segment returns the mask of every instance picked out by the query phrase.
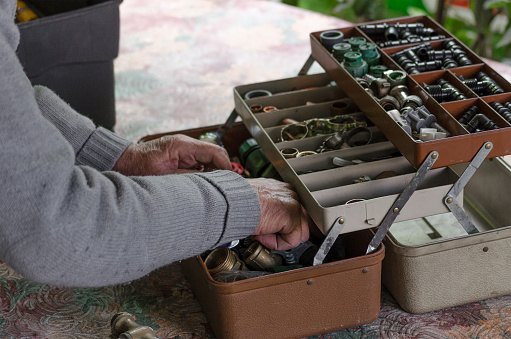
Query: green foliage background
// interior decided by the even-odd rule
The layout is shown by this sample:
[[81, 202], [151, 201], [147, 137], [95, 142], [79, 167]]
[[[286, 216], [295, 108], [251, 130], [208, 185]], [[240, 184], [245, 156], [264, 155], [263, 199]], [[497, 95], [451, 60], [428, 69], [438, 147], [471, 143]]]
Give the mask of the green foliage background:
[[[445, 17], [444, 27], [480, 56], [511, 64], [511, 21], [508, 17], [511, 13], [511, 0], [470, 0], [470, 9], [474, 15], [476, 24], [472, 25], [463, 20], [450, 17]], [[393, 0], [279, 0], [284, 3], [328, 15], [335, 16], [348, 21], [356, 23], [406, 16], [427, 14], [434, 18], [436, 13], [428, 13], [420, 0], [399, 1]], [[501, 25], [499, 30], [491, 29], [493, 21], [504, 18], [505, 25]], [[450, 0], [446, 0], [446, 9], [450, 4]]]

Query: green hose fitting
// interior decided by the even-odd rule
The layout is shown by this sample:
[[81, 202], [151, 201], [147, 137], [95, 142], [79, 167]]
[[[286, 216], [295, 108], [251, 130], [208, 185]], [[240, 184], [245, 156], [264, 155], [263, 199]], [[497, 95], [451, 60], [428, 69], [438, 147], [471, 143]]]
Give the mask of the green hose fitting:
[[352, 37], [352, 38], [348, 40], [349, 44], [351, 45], [352, 51], [359, 51], [359, 47], [362, 45], [367, 43], [367, 40], [363, 37]]
[[371, 43], [366, 43], [364, 44], [359, 46], [359, 50], [362, 54], [362, 58], [367, 62], [368, 66], [372, 66], [380, 64], [381, 57], [379, 53], [375, 44]]
[[333, 46], [333, 51], [332, 53], [334, 58], [340, 63], [343, 61], [344, 57], [344, 56], [347, 52], [351, 51], [351, 45], [348, 43], [342, 42], [344, 43], [338, 43]]
[[366, 61], [362, 59], [362, 54], [359, 52], [347, 52], [344, 56], [344, 60], [341, 64], [352, 76], [357, 77], [361, 77], [368, 72], [368, 65]]
[[369, 67], [369, 74], [377, 78], [381, 78], [383, 77], [383, 73], [389, 69], [386, 66], [382, 65], [375, 65]]
[[239, 148], [238, 151], [240, 158], [242, 164], [249, 173], [252, 178], [257, 178], [261, 177], [268, 178], [273, 178], [278, 180], [282, 180], [275, 168], [267, 158], [254, 138], [249, 138], [242, 143]]

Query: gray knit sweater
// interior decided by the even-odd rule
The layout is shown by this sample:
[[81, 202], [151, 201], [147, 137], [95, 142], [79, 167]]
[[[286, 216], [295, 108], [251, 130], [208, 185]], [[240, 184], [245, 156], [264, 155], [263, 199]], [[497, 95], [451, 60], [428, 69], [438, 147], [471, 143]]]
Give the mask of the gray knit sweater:
[[19, 34], [13, 18], [16, 0], [0, 0], [0, 257], [26, 278], [39, 282], [70, 286], [99, 286], [125, 282], [138, 278], [163, 265], [198, 254], [219, 244], [248, 236], [256, 229], [260, 216], [260, 206], [258, 196], [245, 179], [230, 171], [218, 171], [207, 173], [142, 177], [128, 177], [109, 171], [130, 143], [102, 128], [96, 128], [90, 120], [76, 113], [52, 92], [44, 87], [32, 87], [15, 55]]

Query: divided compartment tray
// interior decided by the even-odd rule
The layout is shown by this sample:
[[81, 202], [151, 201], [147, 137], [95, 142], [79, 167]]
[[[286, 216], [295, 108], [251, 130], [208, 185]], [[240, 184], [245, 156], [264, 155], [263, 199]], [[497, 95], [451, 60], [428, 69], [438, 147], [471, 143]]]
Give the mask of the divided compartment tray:
[[[342, 216], [346, 221], [342, 233], [346, 233], [378, 226], [396, 199], [416, 173], [415, 169], [381, 133], [377, 127], [368, 122], [368, 127], [373, 133], [373, 142], [367, 145], [339, 149], [298, 158], [285, 159], [279, 150], [291, 147], [300, 151], [315, 150], [326, 136], [316, 136], [290, 141], [280, 141], [279, 121], [285, 118], [291, 118], [298, 121], [329, 117], [331, 104], [344, 101], [350, 109], [347, 114], [358, 118], [365, 117], [338, 86], [332, 86], [330, 78], [325, 74], [315, 74], [254, 84], [239, 86], [234, 89], [235, 107], [243, 122], [283, 179], [292, 185], [299, 195], [301, 201], [313, 220], [322, 232], [326, 234], [337, 218]], [[449, 212], [442, 199], [459, 177], [449, 168], [437, 168], [429, 171], [424, 180], [398, 216], [397, 221], [412, 219], [424, 216]], [[351, 183], [364, 175], [374, 178], [383, 171], [394, 171], [396, 176], [359, 183]], [[334, 156], [347, 160], [363, 160], [354, 166], [336, 167], [333, 163]], [[258, 89], [269, 90], [273, 95], [246, 99], [245, 94]], [[279, 108], [269, 112], [253, 113], [250, 107], [254, 105], [266, 106], [270, 105]]]
[[[366, 23], [344, 28], [336, 29], [344, 32], [344, 37], [348, 39], [354, 36], [360, 36], [366, 38], [368, 42], [378, 43], [378, 38], [369, 36], [360, 27], [367, 24], [423, 23], [425, 27], [433, 28], [437, 33], [444, 35], [444, 39], [425, 43], [431, 44], [437, 50], [443, 41], [454, 40], [464, 51], [473, 64], [471, 65], [407, 75], [407, 82], [411, 93], [419, 96], [431, 113], [435, 115], [438, 121], [451, 135], [447, 138], [421, 142], [414, 139], [410, 136], [389, 116], [376, 99], [363, 89], [356, 81], [322, 45], [319, 36], [323, 31], [314, 32], [310, 34], [312, 56], [324, 69], [338, 85], [382, 132], [414, 167], [418, 168], [431, 151], [436, 151], [440, 154], [433, 168], [442, 167], [471, 161], [480, 148], [487, 142], [492, 142], [493, 148], [487, 157], [491, 158], [511, 154], [511, 131], [510, 124], [503, 119], [499, 118], [494, 122], [498, 125], [499, 129], [470, 133], [459, 123], [453, 115], [460, 116], [460, 107], [468, 108], [464, 100], [439, 103], [420, 85], [424, 83], [429, 84], [441, 77], [457, 80], [456, 86], [467, 96], [467, 100], [478, 99], [477, 106], [485, 106], [484, 111], [493, 111], [492, 116], [499, 115], [490, 107], [485, 104], [494, 101], [501, 101], [511, 90], [511, 85], [480, 58], [431, 18], [427, 16], [416, 16]], [[457, 76], [462, 75], [466, 77], [472, 76], [481, 69], [489, 76], [503, 89], [504, 93], [486, 96], [479, 96], [459, 80]], [[389, 54], [420, 44], [420, 42], [400, 46], [377, 48], [382, 58], [382, 64], [393, 70], [403, 70], [400, 65], [391, 58]]]

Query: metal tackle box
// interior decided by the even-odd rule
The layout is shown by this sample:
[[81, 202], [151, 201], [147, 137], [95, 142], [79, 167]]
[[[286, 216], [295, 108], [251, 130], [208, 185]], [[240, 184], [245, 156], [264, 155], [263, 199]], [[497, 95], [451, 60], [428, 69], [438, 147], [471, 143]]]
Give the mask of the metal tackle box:
[[[313, 266], [227, 283], [214, 281], [200, 256], [183, 262], [184, 270], [203, 309], [216, 334], [221, 337], [301, 337], [364, 324], [376, 318], [379, 312], [380, 276], [402, 307], [411, 312], [422, 312], [510, 292], [506, 277], [504, 248], [507, 243], [508, 215], [494, 216], [510, 198], [501, 182], [509, 179], [509, 169], [499, 160], [486, 160], [511, 153], [509, 123], [493, 105], [511, 100], [511, 85], [428, 16], [397, 19], [338, 29], [345, 38], [357, 37], [380, 46], [377, 50], [384, 68], [404, 75], [401, 81], [445, 131], [444, 138], [435, 140], [418, 139], [393, 117], [378, 99], [327, 50], [321, 39], [324, 32], [311, 33], [311, 56], [297, 77], [234, 87], [235, 110], [228, 121], [238, 113], [244, 125], [236, 125], [225, 134], [227, 145], [241, 128], [255, 139], [282, 179], [293, 186], [323, 238]], [[456, 54], [463, 54], [463, 66], [417, 72], [393, 58], [424, 42], [407, 40], [402, 46], [388, 46], [381, 43], [380, 28], [397, 27], [421, 27], [422, 31], [434, 32], [436, 38], [426, 38], [427, 50], [440, 51], [444, 46], [459, 45]], [[493, 122], [492, 130], [471, 129], [460, 120], [472, 106]], [[331, 245], [340, 234], [346, 239], [347, 259], [331, 263], [321, 263]], [[477, 92], [464, 79], [484, 74], [500, 92], [486, 95]], [[445, 103], [433, 92], [433, 84], [442, 81], [456, 87], [457, 99]], [[417, 228], [435, 241], [417, 245], [404, 242], [402, 237]], [[304, 75], [315, 60], [325, 69], [325, 74]], [[390, 254], [381, 271], [384, 249], [381, 243], [384, 238]], [[460, 224], [446, 233], [433, 223], [443, 225]], [[488, 186], [499, 191], [497, 200], [489, 191]], [[496, 259], [491, 265], [485, 265], [493, 253]], [[498, 229], [484, 232], [489, 225]], [[444, 91], [451, 95], [455, 90]]]

